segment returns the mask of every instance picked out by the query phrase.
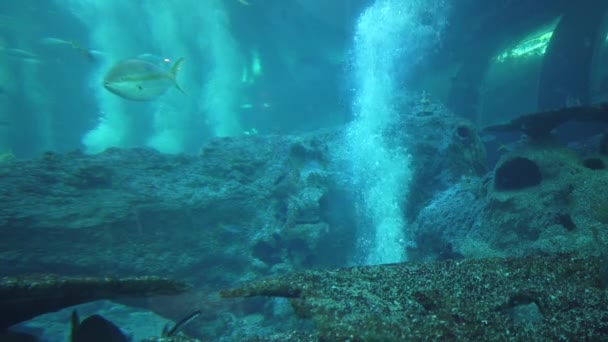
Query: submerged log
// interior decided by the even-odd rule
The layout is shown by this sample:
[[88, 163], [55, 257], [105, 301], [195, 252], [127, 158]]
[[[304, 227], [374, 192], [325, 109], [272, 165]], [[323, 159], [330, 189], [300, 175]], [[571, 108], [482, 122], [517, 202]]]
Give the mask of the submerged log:
[[599, 340], [608, 338], [608, 300], [604, 293], [608, 273], [602, 265], [602, 258], [580, 258], [569, 255], [555, 255], [507, 259], [484, 259], [417, 264], [407, 263], [299, 273], [248, 283], [239, 288], [222, 291], [220, 295], [225, 298], [259, 296], [288, 297], [298, 316], [312, 319], [322, 340], [352, 340], [397, 341], [448, 340], [469, 341], [492, 340], [555, 340], [559, 339], [572, 340], [585, 336]]
[[58, 310], [66, 307], [100, 299], [110, 299], [122, 297], [131, 297], [178, 294], [189, 289], [189, 285], [175, 280], [157, 277], [104, 278], [88, 277], [70, 277], [47, 274], [40, 274], [15, 277], [0, 277], [0, 331], [16, 323], [30, 319], [38, 315]]

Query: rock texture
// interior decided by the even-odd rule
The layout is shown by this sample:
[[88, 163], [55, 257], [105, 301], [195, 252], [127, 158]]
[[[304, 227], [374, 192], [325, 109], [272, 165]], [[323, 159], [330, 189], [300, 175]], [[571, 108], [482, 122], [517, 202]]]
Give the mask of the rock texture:
[[[133, 276], [155, 274], [184, 280], [196, 285], [196, 292], [176, 300], [149, 302], [156, 311], [175, 319], [192, 310], [203, 310], [202, 323], [193, 335], [213, 338], [226, 335], [243, 341], [252, 335], [295, 336], [316, 338], [314, 332], [268, 334], [279, 325], [287, 328], [300, 325], [279, 303], [233, 301], [223, 305], [212, 295], [218, 288], [249, 280], [316, 267], [340, 267], [349, 263], [357, 245], [357, 217], [349, 168], [334, 157], [343, 133], [339, 129], [300, 136], [249, 136], [213, 140], [203, 146], [199, 156], [165, 155], [146, 149], [112, 149], [97, 155], [47, 153], [36, 160], [22, 161], [12, 160], [0, 164], [0, 197], [7, 205], [0, 207], [0, 266], [7, 276], [33, 272], [59, 272], [65, 275]], [[412, 260], [462, 259], [501, 256], [523, 256], [568, 252], [605, 257], [607, 242], [605, 226], [608, 222], [608, 197], [600, 190], [608, 187], [605, 166], [608, 162], [601, 149], [594, 155], [583, 155], [555, 144], [526, 144], [507, 155], [490, 174], [485, 173], [482, 144], [471, 125], [430, 102], [421, 101], [416, 112], [405, 115], [386, 132], [387, 142], [412, 154], [413, 181], [408, 198], [404, 198], [416, 246], [407, 253]], [[525, 170], [537, 170], [535, 182], [523, 183], [512, 180]], [[477, 278], [484, 279], [496, 276], [489, 267]], [[523, 158], [526, 164], [514, 163], [505, 168], [507, 161]], [[341, 286], [341, 279], [327, 278]]]
[[[464, 179], [443, 192], [436, 195], [431, 203], [422, 209], [413, 229], [417, 233], [418, 253], [427, 257], [443, 254], [458, 255], [466, 257], [519, 256], [568, 252], [589, 255], [604, 253], [608, 242], [608, 231], [604, 229], [608, 221], [608, 195], [602, 189], [608, 188], [608, 169], [600, 167], [608, 160], [602, 155], [585, 156], [556, 143], [526, 144], [502, 157], [493, 173], [483, 178]], [[521, 164], [513, 166], [513, 160], [526, 160]]]
[[[338, 184], [329, 159], [329, 146], [336, 137], [337, 132], [318, 132], [307, 136], [251, 136], [213, 140], [203, 146], [200, 155], [164, 155], [148, 149], [110, 149], [98, 155], [87, 155], [77, 152], [65, 154], [47, 153], [35, 160], [11, 161], [0, 165], [0, 197], [5, 205], [0, 207], [0, 268], [6, 276], [37, 272], [50, 272], [78, 276], [138, 276], [155, 274], [184, 280], [195, 285], [200, 293], [209, 293], [240, 280], [279, 274], [313, 266], [336, 266], [345, 264], [354, 248], [355, 232], [347, 219], [343, 220], [341, 207], [348, 204], [345, 195], [348, 190]], [[237, 303], [232, 307], [189, 301], [179, 305], [155, 306], [160, 313], [176, 319], [186, 312], [203, 309], [206, 322], [199, 335], [217, 336], [216, 332], [227, 333], [226, 322], [238, 320], [227, 311], [242, 313], [244, 309]]]
[[[126, 274], [132, 275], [157, 274], [184, 277], [191, 282], [228, 284], [238, 279], [263, 276], [310, 267], [342, 266], [349, 262], [357, 243], [356, 218], [348, 165], [337, 163], [333, 152], [339, 149], [342, 131], [338, 129], [299, 136], [247, 136], [213, 140], [203, 145], [199, 156], [164, 155], [148, 149], [110, 149], [97, 155], [46, 153], [36, 160], [6, 162], [0, 165], [0, 200], [11, 205], [0, 206], [0, 264], [8, 275], [59, 269], [64, 274]], [[406, 146], [413, 157], [413, 180], [408, 209], [412, 218], [433, 195], [464, 175], [477, 174], [483, 170], [483, 148], [471, 125], [439, 106], [425, 102], [418, 113], [403, 116], [387, 133], [395, 146]], [[417, 133], [417, 138], [405, 143]]]
[[429, 100], [425, 94], [419, 95], [413, 94], [404, 101], [402, 114], [391, 129], [386, 135], [393, 139], [395, 145], [404, 146], [412, 157], [412, 178], [406, 205], [406, 214], [410, 220], [415, 219], [421, 209], [430, 202], [434, 195], [450, 187], [464, 177], [481, 177], [488, 171], [487, 167], [485, 147], [474, 126], [470, 121], [455, 115], [442, 105]]
[[452, 261], [421, 264], [409, 263], [325, 271], [311, 271], [248, 283], [239, 288], [220, 292], [225, 297], [269, 296], [289, 298], [299, 317], [310, 319], [315, 323], [319, 340], [344, 341], [417, 341], [440, 340], [475, 341], [505, 340], [514, 341], [545, 340], [602, 340], [608, 338], [608, 312], [604, 309], [608, 303], [604, 292], [608, 274], [602, 260], [595, 258], [579, 258], [568, 255], [514, 259], [495, 259]]
[[[319, 249], [332, 247], [331, 229], [321, 216], [321, 202], [331, 181], [326, 159], [327, 137], [321, 134], [315, 137], [248, 137], [213, 141], [202, 148], [200, 156], [164, 155], [145, 149], [122, 150], [114, 149], [92, 156], [75, 153], [62, 155], [47, 153], [37, 160], [14, 162], [3, 166], [0, 175], [0, 197], [6, 205], [0, 208], [0, 231], [2, 235], [0, 265], [11, 274], [59, 268], [66, 273], [88, 274], [87, 270], [94, 269], [103, 274], [187, 274], [206, 268], [205, 281], [230, 282], [239, 277], [225, 272], [227, 268], [243, 277], [252, 270], [257, 275], [266, 273], [276, 264], [284, 264], [291, 269], [302, 267], [313, 259]], [[296, 261], [284, 252], [289, 246], [297, 246], [301, 252]]]

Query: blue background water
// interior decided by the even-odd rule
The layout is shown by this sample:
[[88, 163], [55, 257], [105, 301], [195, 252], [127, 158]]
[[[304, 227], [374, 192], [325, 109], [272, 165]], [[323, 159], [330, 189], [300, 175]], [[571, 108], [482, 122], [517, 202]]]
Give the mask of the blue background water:
[[[349, 117], [350, 94], [345, 72], [356, 14], [365, 5], [366, 1], [348, 2], [332, 5], [310, 2], [254, 1], [246, 5], [238, 1], [182, 1], [178, 3], [162, 1], [108, 2], [84, 1], [27, 1], [19, 4], [2, 3], [2, 47], [27, 51], [33, 57], [27, 58], [7, 52], [3, 57], [3, 110], [10, 124], [3, 135], [2, 149], [11, 148], [18, 157], [32, 157], [45, 150], [68, 151], [79, 147], [95, 153], [107, 147], [151, 146], [165, 152], [196, 152], [203, 141], [216, 136], [239, 135], [254, 128], [261, 133], [288, 133], [344, 123]], [[188, 95], [184, 96], [173, 89], [153, 103], [130, 103], [107, 92], [100, 84], [107, 69], [119, 60], [139, 56], [143, 53], [170, 59], [185, 57], [186, 61], [177, 79]], [[47, 43], [48, 38], [56, 38], [75, 43], [92, 52], [93, 60], [68, 44]], [[261, 70], [254, 71], [256, 62]]]
[[[91, 156], [111, 148], [146, 147], [165, 154], [199, 156], [230, 179], [257, 174], [254, 170], [242, 170], [240, 155], [227, 155], [225, 165], [217, 165], [216, 144], [227, 145], [243, 137], [252, 137], [254, 143], [241, 151], [253, 157], [270, 146], [291, 156], [285, 164], [299, 169], [299, 175], [283, 174], [266, 190], [280, 192], [281, 215], [329, 200], [337, 208], [326, 221], [337, 222], [351, 229], [343, 234], [348, 247], [322, 255], [312, 261], [300, 260], [298, 266], [339, 266], [408, 261], [408, 250], [417, 247], [411, 220], [406, 217], [415, 169], [412, 152], [403, 146], [428, 139], [429, 134], [403, 134], [401, 114], [428, 110], [427, 96], [465, 118], [478, 128], [536, 110], [537, 87], [544, 52], [536, 51], [521, 58], [498, 59], [504, 52], [512, 53], [518, 42], [537, 37], [556, 27], [553, 17], [523, 34], [514, 34], [495, 46], [497, 52], [484, 69], [485, 75], [479, 84], [459, 79], [458, 69], [476, 56], [493, 37], [467, 37], [465, 27], [484, 24], [468, 1], [460, 5], [440, 0], [290, 0], [140, 0], [136, 1], [80, 0], [25, 0], [0, 2], [0, 155], [12, 155], [18, 160], [37, 158], [46, 151], [62, 153], [79, 150]], [[173, 87], [153, 102], [131, 102], [109, 92], [101, 86], [105, 73], [121, 59], [142, 57], [156, 60], [186, 58], [176, 78], [185, 95]], [[161, 239], [178, 231], [184, 234], [175, 240], [181, 243], [200, 233], [187, 224], [203, 229], [212, 224], [222, 238], [237, 240], [257, 228], [262, 241], [252, 253], [271, 266], [308, 248], [297, 236], [285, 251], [279, 248], [291, 226], [271, 226], [262, 207], [253, 222], [232, 222], [224, 217], [216, 222], [199, 212], [155, 234]], [[326, 160], [306, 155], [314, 147], [297, 145], [312, 133], [327, 129], [344, 129]], [[314, 183], [314, 177], [330, 168], [332, 162], [352, 177], [339, 180], [351, 193], [326, 196]], [[488, 152], [490, 170], [503, 153], [517, 144], [521, 133], [483, 136]], [[602, 86], [608, 73], [605, 39], [598, 49], [591, 96], [601, 100], [608, 93]], [[559, 133], [569, 142], [597, 133], [595, 126], [570, 128]], [[139, 208], [130, 209], [140, 230], [156, 224], [157, 217], [139, 217]], [[169, 184], [158, 184], [157, 197], [182, 200]], [[456, 97], [450, 90], [469, 86], [479, 101]], [[306, 188], [298, 193], [281, 182], [296, 177]], [[238, 243], [222, 242], [234, 248], [218, 250], [216, 258], [238, 253]], [[583, 104], [577, 96], [563, 93], [563, 106]], [[286, 313], [285, 303], [266, 304], [266, 312]], [[137, 152], [131, 163], [141, 158], [153, 164], [157, 155]], [[279, 140], [264, 140], [267, 135], [290, 136], [284, 147]], [[230, 194], [232, 182], [217, 190], [217, 194]], [[190, 175], [172, 173], [176, 185]], [[481, 4], [478, 13], [501, 12]], [[469, 183], [455, 186], [455, 192], [467, 192]], [[283, 265], [278, 266], [263, 274], [281, 274]], [[293, 143], [305, 152], [281, 149]], [[75, 166], [86, 163], [79, 154], [73, 158]], [[279, 155], [276, 168], [268, 167], [270, 173], [284, 166]], [[212, 143], [211, 156], [200, 151]], [[214, 144], [215, 138], [237, 138]], [[112, 154], [100, 158], [112, 165]], [[239, 210], [223, 204], [222, 209], [233, 210], [240, 215]], [[518, 16], [516, 8], [505, 17]], [[180, 166], [178, 156], [169, 163]], [[149, 185], [149, 173], [141, 184]], [[243, 279], [260, 275], [244, 274]], [[476, 178], [470, 184], [482, 184]], [[201, 262], [206, 268], [212, 261]]]

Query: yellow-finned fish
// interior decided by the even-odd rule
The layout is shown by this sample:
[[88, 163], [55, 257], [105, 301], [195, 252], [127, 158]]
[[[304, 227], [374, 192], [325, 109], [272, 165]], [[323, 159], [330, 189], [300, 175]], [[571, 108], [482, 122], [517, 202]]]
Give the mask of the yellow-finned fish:
[[113, 66], [104, 77], [104, 87], [111, 92], [123, 98], [135, 101], [149, 101], [157, 98], [166, 92], [169, 88], [174, 86], [180, 91], [185, 94], [177, 83], [176, 78], [177, 73], [185, 58], [179, 58], [168, 71], [160, 65], [154, 63], [144, 59], [135, 58], [121, 61]]

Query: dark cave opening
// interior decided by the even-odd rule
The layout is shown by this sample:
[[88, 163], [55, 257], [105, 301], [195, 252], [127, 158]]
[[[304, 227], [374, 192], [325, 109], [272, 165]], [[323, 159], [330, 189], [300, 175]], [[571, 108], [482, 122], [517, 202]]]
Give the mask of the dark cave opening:
[[535, 186], [541, 183], [542, 177], [540, 170], [535, 162], [527, 158], [521, 157], [516, 157], [503, 162], [496, 170], [494, 180], [496, 190], [504, 191], [521, 189]]

